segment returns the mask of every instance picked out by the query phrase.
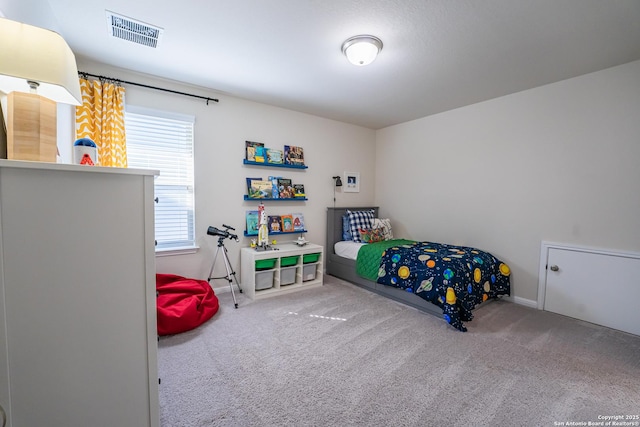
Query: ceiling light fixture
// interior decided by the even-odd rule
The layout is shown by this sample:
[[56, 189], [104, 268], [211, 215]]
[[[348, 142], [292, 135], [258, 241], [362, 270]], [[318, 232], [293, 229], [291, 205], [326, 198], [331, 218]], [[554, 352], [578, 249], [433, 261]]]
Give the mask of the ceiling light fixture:
[[342, 45], [342, 52], [353, 65], [360, 66], [367, 65], [374, 61], [379, 52], [382, 50], [383, 45], [381, 40], [375, 36], [367, 35], [359, 35], [347, 39]]

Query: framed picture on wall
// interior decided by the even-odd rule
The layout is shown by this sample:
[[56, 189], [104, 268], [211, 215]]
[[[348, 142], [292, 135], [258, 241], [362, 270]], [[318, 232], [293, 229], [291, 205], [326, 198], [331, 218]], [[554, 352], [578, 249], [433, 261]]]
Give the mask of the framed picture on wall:
[[344, 178], [342, 192], [360, 192], [360, 176], [359, 172], [344, 172]]

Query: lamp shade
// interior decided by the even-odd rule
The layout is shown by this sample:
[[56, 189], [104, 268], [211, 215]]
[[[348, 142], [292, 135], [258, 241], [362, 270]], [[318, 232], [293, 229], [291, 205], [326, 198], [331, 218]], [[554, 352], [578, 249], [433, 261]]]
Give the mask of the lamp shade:
[[30, 92], [29, 81], [38, 83], [37, 94], [57, 102], [75, 105], [81, 105], [81, 95], [76, 63], [74, 54], [61, 36], [55, 32], [6, 19], [0, 18], [0, 79], [0, 91], [7, 94], [11, 92]]
[[361, 35], [349, 38], [342, 44], [342, 52], [352, 64], [359, 66], [367, 65], [373, 62], [382, 48], [382, 41], [376, 37], [368, 35]]

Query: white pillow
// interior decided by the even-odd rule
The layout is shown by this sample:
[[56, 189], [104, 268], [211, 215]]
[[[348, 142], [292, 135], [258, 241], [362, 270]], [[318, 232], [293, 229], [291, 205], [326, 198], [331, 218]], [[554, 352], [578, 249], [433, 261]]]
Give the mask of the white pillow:
[[390, 219], [373, 218], [371, 229], [381, 229], [384, 240], [391, 240], [394, 238], [390, 221]]

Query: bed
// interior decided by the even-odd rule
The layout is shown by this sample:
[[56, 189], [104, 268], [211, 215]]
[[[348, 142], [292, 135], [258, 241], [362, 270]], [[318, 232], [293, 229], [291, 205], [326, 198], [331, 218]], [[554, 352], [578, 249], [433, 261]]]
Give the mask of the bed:
[[[340, 253], [343, 242], [343, 216], [349, 211], [373, 211], [373, 216], [378, 217], [379, 207], [327, 208], [326, 265], [327, 273], [383, 296], [445, 319], [452, 326], [461, 331], [466, 331], [465, 323], [473, 318], [471, 310], [484, 301], [510, 294], [510, 271], [508, 265], [480, 249], [430, 242], [418, 242], [400, 239], [377, 243], [365, 244], [366, 250], [359, 251], [358, 245], [344, 245], [352, 253], [342, 256], [336, 253], [336, 242]], [[368, 270], [362, 266], [364, 255], [370, 257]], [[439, 271], [438, 275], [432, 274], [435, 269]], [[354, 251], [358, 254], [356, 262]]]

